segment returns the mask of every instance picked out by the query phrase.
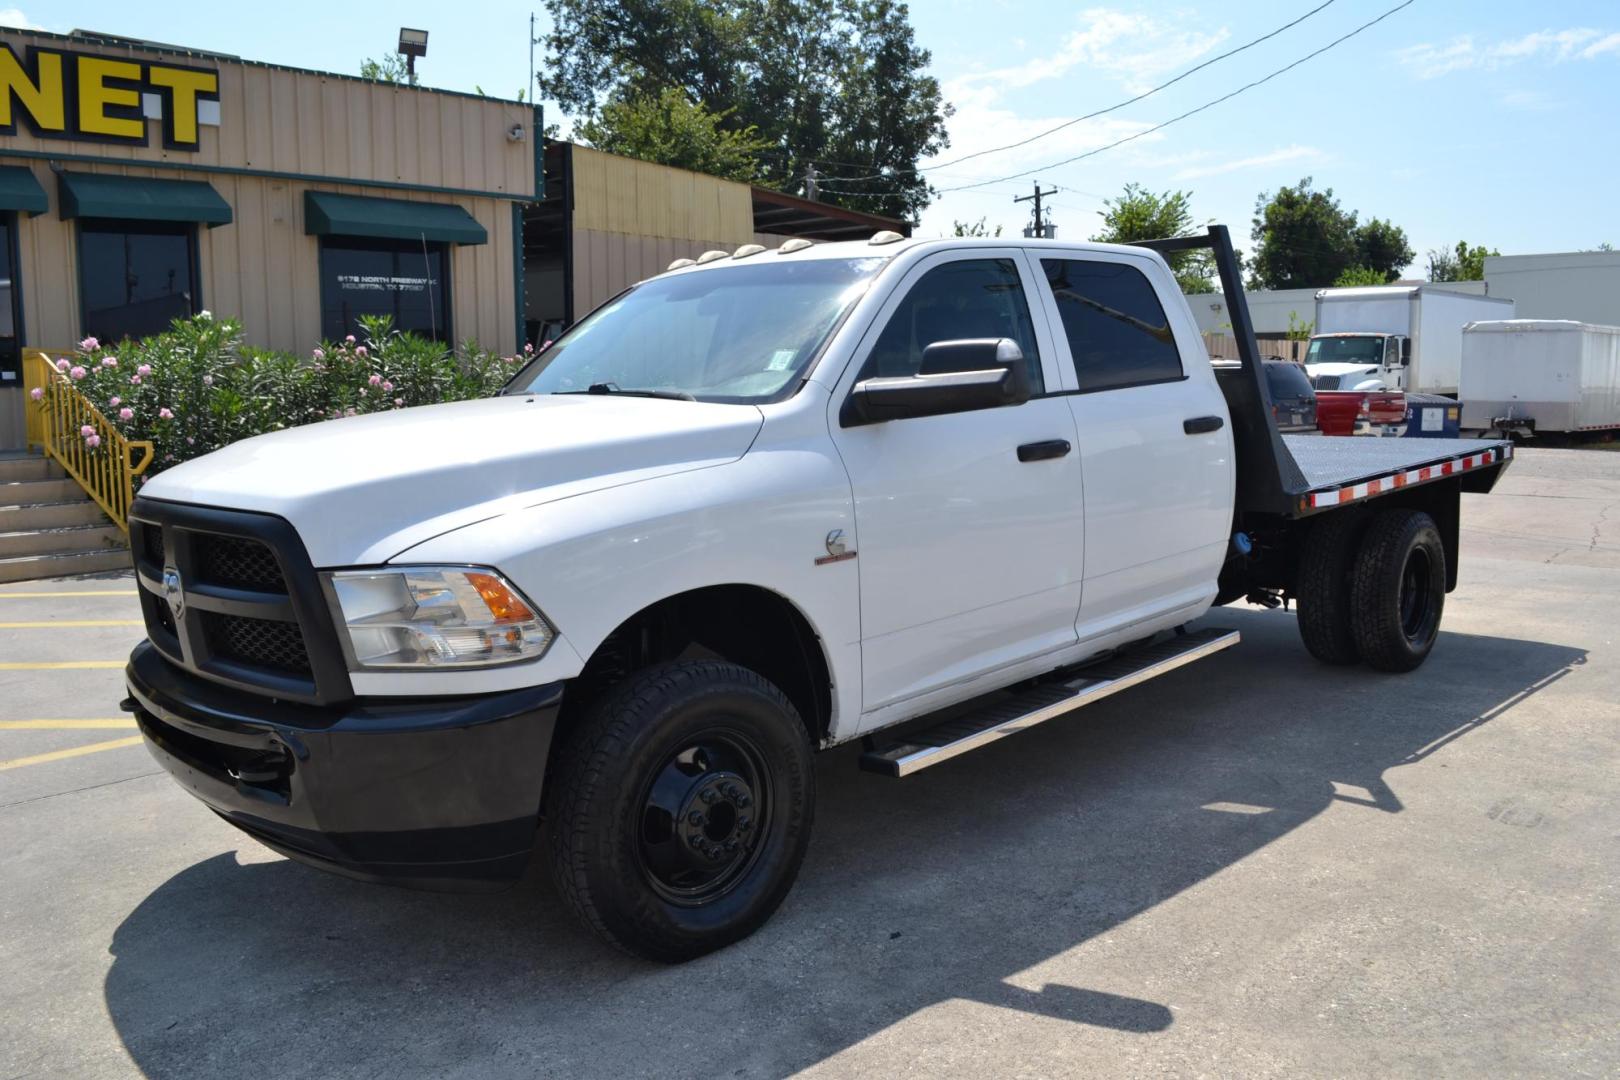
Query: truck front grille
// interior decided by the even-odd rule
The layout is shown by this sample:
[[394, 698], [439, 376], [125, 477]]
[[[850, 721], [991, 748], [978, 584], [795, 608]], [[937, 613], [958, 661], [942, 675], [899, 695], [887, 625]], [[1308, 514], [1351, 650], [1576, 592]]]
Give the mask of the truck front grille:
[[243, 664], [303, 675], [311, 674], [311, 666], [301, 631], [296, 623], [235, 616], [212, 612], [203, 612], [202, 616], [207, 638], [214, 655]]
[[286, 594], [287, 585], [273, 553], [261, 542], [247, 538], [220, 535], [198, 534], [194, 541], [199, 572], [202, 580], [223, 586], [248, 590]]
[[329, 610], [315, 571], [295, 530], [285, 520], [268, 515], [138, 499], [131, 512], [131, 535], [143, 611], [150, 641], [170, 662], [211, 679], [257, 693], [317, 704], [351, 696], [347, 670]]

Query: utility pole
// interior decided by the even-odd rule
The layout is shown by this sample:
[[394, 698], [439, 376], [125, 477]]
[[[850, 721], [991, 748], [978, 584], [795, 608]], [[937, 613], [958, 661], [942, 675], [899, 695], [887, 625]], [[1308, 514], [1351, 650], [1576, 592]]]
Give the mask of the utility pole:
[[1026, 238], [1055, 238], [1055, 227], [1045, 220], [1042, 215], [1042, 198], [1057, 193], [1056, 187], [1043, 192], [1038, 180], [1034, 183], [1032, 196], [1014, 197], [1014, 203], [1033, 202], [1033, 225], [1024, 227], [1023, 234]]
[[818, 198], [818, 188], [817, 184], [818, 176], [817, 170], [813, 163], [807, 164], [805, 178], [805, 191], [807, 199], [815, 202]]

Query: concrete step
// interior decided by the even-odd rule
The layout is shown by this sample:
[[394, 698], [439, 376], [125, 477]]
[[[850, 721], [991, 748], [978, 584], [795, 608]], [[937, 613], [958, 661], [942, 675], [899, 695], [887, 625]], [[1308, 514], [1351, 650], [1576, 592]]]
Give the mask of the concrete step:
[[127, 549], [127, 543], [121, 530], [114, 525], [102, 523], [56, 528], [32, 529], [0, 533], [0, 558], [74, 552]]
[[87, 498], [69, 501], [27, 505], [0, 505], [0, 533], [18, 532], [96, 524], [108, 524], [108, 519], [97, 504]]
[[18, 482], [66, 479], [66, 474], [57, 463], [40, 455], [15, 456], [9, 455], [0, 455], [0, 485]]
[[0, 558], [0, 583], [5, 583], [110, 571], [127, 570], [131, 568], [131, 558], [128, 550], [95, 550]]
[[31, 505], [74, 501], [80, 499], [88, 501], [88, 497], [77, 483], [70, 479], [50, 479], [7, 482], [0, 482], [0, 506], [17, 505]]

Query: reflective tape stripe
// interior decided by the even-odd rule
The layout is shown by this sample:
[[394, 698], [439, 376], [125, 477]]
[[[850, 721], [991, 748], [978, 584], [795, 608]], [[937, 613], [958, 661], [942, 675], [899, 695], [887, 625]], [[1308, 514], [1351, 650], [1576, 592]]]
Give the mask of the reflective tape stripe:
[[1304, 502], [1307, 508], [1316, 509], [1337, 506], [1348, 502], [1366, 498], [1411, 485], [1420, 484], [1494, 463], [1511, 457], [1511, 446], [1504, 446], [1499, 449], [1488, 450], [1413, 470], [1390, 474], [1329, 491], [1311, 493]]

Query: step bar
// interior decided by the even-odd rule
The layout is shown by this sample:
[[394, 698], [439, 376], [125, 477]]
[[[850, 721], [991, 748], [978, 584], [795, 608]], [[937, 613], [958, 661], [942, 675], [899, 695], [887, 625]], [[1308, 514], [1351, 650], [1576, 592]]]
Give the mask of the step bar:
[[1240, 632], [1231, 629], [1206, 628], [1144, 645], [1079, 669], [1067, 679], [1038, 686], [898, 737], [894, 742], [867, 750], [860, 758], [861, 769], [896, 778], [904, 777], [1022, 731], [1239, 644]]

